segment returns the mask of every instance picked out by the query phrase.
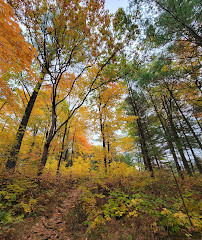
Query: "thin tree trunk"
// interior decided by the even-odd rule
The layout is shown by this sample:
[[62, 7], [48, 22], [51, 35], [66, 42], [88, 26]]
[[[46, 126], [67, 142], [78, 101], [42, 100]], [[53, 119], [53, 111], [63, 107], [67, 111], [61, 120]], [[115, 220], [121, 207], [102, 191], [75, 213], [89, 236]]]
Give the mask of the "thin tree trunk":
[[111, 161], [112, 163], [112, 158], [110, 157], [109, 159], [110, 153], [110, 145], [109, 141], [107, 141], [107, 145], [108, 155], [108, 163], [110, 168]]
[[65, 137], [66, 137], [67, 127], [67, 122], [65, 125], [64, 135], [63, 136], [62, 143], [62, 147], [60, 157], [58, 162], [57, 171], [57, 176], [59, 173], [59, 171], [61, 163], [63, 153], [64, 149]]
[[192, 176], [192, 172], [188, 164], [188, 162], [184, 154], [181, 141], [179, 136], [178, 135], [175, 125], [173, 121], [171, 106], [171, 101], [168, 102], [170, 102], [170, 106], [168, 106], [168, 104], [166, 100], [167, 99], [162, 100], [164, 107], [165, 110], [168, 117], [168, 119], [172, 133], [173, 133], [173, 137], [176, 144], [178, 150], [180, 154], [183, 164], [185, 168], [185, 169], [190, 176]]
[[4, 107], [7, 102], [5, 101], [0, 108], [0, 112], [1, 111], [3, 107]]
[[39, 168], [38, 175], [39, 176], [41, 175], [44, 168], [45, 167], [49, 151], [50, 143], [51, 142], [47, 142], [44, 144], [43, 151], [43, 152]]
[[156, 155], [155, 153], [154, 155], [155, 150], [153, 142], [150, 134], [146, 123], [144, 121], [144, 126], [146, 130], [149, 141], [151, 143], [151, 147], [153, 151], [153, 158], [154, 158], [159, 169], [161, 168], [160, 165], [159, 161]]
[[48, 132], [47, 133], [46, 141], [44, 145], [43, 152], [39, 169], [38, 175], [41, 175], [42, 173], [42, 171], [46, 164], [48, 156], [50, 144], [54, 137], [56, 132], [57, 117], [56, 110], [56, 90], [57, 86], [55, 84], [52, 90], [52, 107], [51, 124], [50, 131]]
[[184, 176], [183, 176], [181, 168], [178, 161], [177, 155], [176, 155], [174, 146], [171, 140], [168, 128], [166, 127], [158, 110], [152, 96], [150, 92], [149, 91], [150, 98], [153, 105], [158, 118], [160, 122], [162, 127], [165, 134], [165, 137], [167, 141], [168, 145], [169, 148], [173, 157], [176, 167], [178, 173], [183, 180], [184, 178]]
[[[153, 168], [152, 169], [151, 159], [148, 153], [148, 147], [147, 149], [146, 139], [145, 137], [143, 128], [142, 123], [140, 117], [136, 120], [138, 128], [138, 132], [140, 139], [142, 151], [143, 157], [145, 163], [145, 167], [151, 172], [151, 176], [154, 177]], [[134, 115], [139, 116], [138, 112], [137, 105], [134, 98], [132, 93], [132, 89], [128, 86], [129, 94], [130, 99], [132, 108], [134, 113]]]
[[22, 142], [26, 129], [31, 113], [35, 102], [42, 84], [44, 79], [45, 74], [43, 74], [43, 76], [40, 81], [39, 80], [35, 87], [35, 88], [30, 98], [26, 108], [25, 111], [24, 115], [22, 119], [19, 127], [15, 137], [14, 145], [13, 145], [11, 150], [9, 153], [8, 159], [6, 164], [6, 168], [9, 170], [14, 170], [16, 166], [17, 161], [17, 157], [21, 147]]
[[178, 109], [187, 125], [192, 133], [197, 142], [201, 149], [202, 149], [202, 145], [201, 142], [197, 136], [190, 123], [186, 117], [185, 116], [182, 110], [174, 96], [172, 91], [166, 83], [166, 86], [170, 94], [170, 95], [174, 101], [176, 106], [177, 106]]
[[[103, 121], [102, 114], [101, 103], [100, 101], [98, 107], [99, 111], [99, 115], [100, 125], [100, 129], [102, 137], [102, 144], [104, 156], [104, 160], [105, 172], [107, 172], [107, 161], [106, 150], [106, 146], [105, 131], [105, 125], [104, 127], [105, 123]], [[100, 100], [100, 95], [99, 98]]]
[[195, 154], [192, 147], [190, 142], [182, 126], [181, 124], [181, 126], [183, 133], [184, 136], [189, 147], [189, 148], [191, 151], [195, 161], [195, 163], [201, 175], [202, 171], [202, 168], [200, 162], [200, 161], [196, 155]]
[[72, 141], [72, 150], [71, 155], [70, 166], [73, 166], [73, 162], [74, 152], [74, 146], [75, 138], [76, 128], [75, 130]]
[[188, 150], [186, 146], [184, 146], [186, 152], [188, 157], [191, 168], [193, 173], [195, 174], [195, 172], [194, 167], [189, 154]]

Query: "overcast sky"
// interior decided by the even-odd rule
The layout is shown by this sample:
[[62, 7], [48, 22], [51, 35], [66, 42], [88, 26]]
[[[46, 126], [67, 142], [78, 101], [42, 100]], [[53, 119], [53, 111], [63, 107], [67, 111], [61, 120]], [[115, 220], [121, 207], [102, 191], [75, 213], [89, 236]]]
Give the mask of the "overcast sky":
[[106, 9], [110, 9], [108, 10], [112, 13], [116, 12], [118, 8], [122, 7], [122, 8], [126, 9], [126, 8], [128, 5], [128, 0], [105, 0], [105, 5]]

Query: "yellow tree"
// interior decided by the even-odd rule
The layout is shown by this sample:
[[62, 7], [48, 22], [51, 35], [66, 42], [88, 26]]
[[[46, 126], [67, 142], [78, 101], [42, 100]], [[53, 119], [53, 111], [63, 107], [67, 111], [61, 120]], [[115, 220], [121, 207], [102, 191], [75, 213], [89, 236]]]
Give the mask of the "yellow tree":
[[40, 80], [36, 86], [28, 104], [16, 137], [16, 143], [13, 147], [13, 151], [11, 151], [11, 157], [7, 163], [7, 168], [14, 168], [17, 162], [16, 155], [18, 154], [27, 124], [34, 104], [44, 78], [50, 81], [52, 88], [51, 98], [52, 104], [51, 108], [52, 114], [52, 121], [45, 145], [42, 160], [42, 169], [45, 164], [48, 154], [50, 143], [56, 134], [66, 123], [65, 121], [61, 126], [57, 126], [57, 107], [61, 102], [66, 100], [66, 98], [56, 100], [58, 92], [58, 86], [62, 76], [65, 72], [74, 73], [75, 77], [67, 96], [70, 95], [74, 85], [87, 70], [95, 64], [99, 62], [100, 66], [99, 70], [94, 78], [83, 99], [72, 111], [71, 117], [81, 104], [82, 105], [92, 88], [99, 74], [114, 56], [120, 44], [114, 45], [112, 41], [113, 36], [110, 30], [110, 18], [108, 14], [104, 9], [104, 1], [100, 0], [94, 0], [90, 1], [84, 0], [75, 1], [71, 0], [57, 0], [56, 2], [35, 0], [30, 2], [26, 0], [13, 0], [9, 2], [14, 9], [19, 21], [25, 26], [27, 35], [34, 46], [37, 50], [39, 67], [41, 73]]
[[130, 148], [132, 143], [131, 139], [129, 139], [122, 133], [126, 132], [127, 123], [134, 120], [135, 116], [126, 116], [124, 109], [120, 107], [123, 104], [124, 94], [126, 94], [126, 87], [121, 83], [116, 82], [114, 83], [110, 83], [98, 90], [92, 99], [93, 105], [96, 105], [96, 108], [93, 108], [92, 112], [95, 123], [95, 128], [99, 130], [102, 143], [103, 154], [104, 166], [107, 171], [107, 167], [116, 156], [116, 151], [123, 151], [123, 149]]

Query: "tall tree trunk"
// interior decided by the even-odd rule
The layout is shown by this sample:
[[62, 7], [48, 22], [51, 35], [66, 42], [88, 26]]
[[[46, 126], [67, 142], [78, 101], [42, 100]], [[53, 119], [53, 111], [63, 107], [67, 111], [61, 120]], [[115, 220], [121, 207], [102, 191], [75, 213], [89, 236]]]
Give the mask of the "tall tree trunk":
[[46, 141], [44, 145], [43, 152], [41, 160], [39, 167], [38, 175], [41, 175], [44, 167], [45, 167], [47, 161], [49, 150], [50, 144], [53, 139], [55, 135], [56, 126], [57, 118], [56, 111], [55, 113], [56, 108], [55, 101], [56, 97], [53, 91], [52, 98], [52, 120], [50, 130], [47, 134]]
[[70, 166], [73, 166], [73, 162], [74, 152], [74, 145], [75, 139], [76, 127], [75, 130], [72, 141], [72, 149], [70, 162]]
[[69, 150], [70, 149], [66, 148], [64, 157], [64, 161], [66, 161], [66, 168], [69, 167], [69, 160], [68, 162], [69, 158]]
[[193, 173], [195, 174], [194, 166], [193, 165], [192, 161], [190, 157], [190, 155], [186, 146], [184, 145], [185, 150], [188, 157], [191, 168]]
[[161, 169], [160, 165], [160, 161], [159, 161], [157, 156], [158, 155], [154, 154], [155, 150], [154, 142], [153, 144], [152, 138], [150, 134], [147, 126], [149, 126], [145, 123], [147, 122], [144, 122], [144, 127], [147, 133], [147, 136], [149, 140], [149, 143], [151, 143], [151, 148], [153, 152], [153, 158], [154, 158], [159, 169], [160, 167]]
[[[145, 165], [146, 168], [151, 172], [151, 176], [154, 177], [153, 168], [152, 169], [151, 159], [149, 155], [147, 146], [146, 141], [146, 140], [142, 123], [140, 117], [136, 120], [138, 129], [138, 134], [140, 138], [141, 148], [144, 161]], [[131, 104], [134, 114], [134, 115], [139, 116], [139, 115], [136, 102], [132, 92], [132, 90], [128, 85], [129, 95], [129, 96]]]
[[165, 125], [161, 116], [161, 115], [158, 110], [156, 105], [150, 92], [149, 91], [150, 99], [153, 105], [158, 118], [160, 122], [162, 127], [165, 134], [166, 140], [168, 144], [168, 146], [170, 150], [174, 160], [176, 167], [178, 173], [183, 180], [184, 178], [184, 176], [183, 176], [181, 168], [178, 161], [177, 155], [176, 155], [174, 146], [171, 140], [171, 139], [168, 128]]
[[64, 148], [65, 139], [67, 130], [67, 122], [65, 125], [64, 135], [63, 136], [62, 143], [62, 147], [59, 159], [57, 169], [57, 176], [59, 173], [59, 171], [62, 159]]
[[181, 157], [181, 159], [185, 168], [185, 169], [190, 176], [192, 176], [192, 172], [190, 168], [187, 160], [184, 154], [182, 145], [180, 137], [179, 137], [174, 123], [173, 120], [171, 106], [172, 104], [170, 100], [169, 102], [169, 106], [167, 101], [165, 98], [164, 100], [162, 99], [163, 104], [167, 115], [171, 130], [173, 134], [173, 138], [175, 142], [179, 153]]
[[[98, 106], [99, 112], [100, 128], [101, 133], [102, 137], [102, 143], [104, 158], [104, 162], [105, 170], [107, 173], [107, 162], [106, 149], [106, 145], [105, 130], [105, 124], [103, 119], [102, 110], [103, 109], [101, 105], [101, 100]], [[99, 98], [100, 100], [100, 95]]]
[[41, 160], [39, 167], [38, 174], [38, 176], [41, 175], [44, 168], [45, 167], [49, 151], [50, 143], [51, 142], [47, 142], [45, 144], [44, 143], [43, 152]]
[[170, 94], [170, 95], [174, 101], [176, 106], [177, 106], [178, 109], [187, 125], [192, 133], [197, 142], [201, 149], [202, 149], [202, 145], [201, 142], [196, 134], [187, 118], [185, 116], [182, 110], [173, 94], [172, 90], [169, 88], [168, 84], [166, 84], [166, 88], [167, 88]]
[[151, 164], [151, 160], [149, 155], [146, 142], [146, 138], [145, 137], [143, 128], [140, 118], [138, 118], [137, 121], [138, 128], [138, 132], [140, 137], [140, 140], [142, 144], [142, 153], [144, 156], [144, 157], [146, 160], [148, 170], [151, 172], [151, 173], [153, 177], [153, 169]]
[[42, 84], [44, 79], [45, 74], [43, 72], [43, 75], [40, 81], [37, 83], [26, 107], [24, 115], [21, 121], [20, 125], [16, 134], [14, 144], [12, 147], [10, 152], [9, 153], [8, 159], [6, 164], [6, 168], [9, 170], [14, 170], [16, 166], [17, 161], [17, 157], [21, 147], [22, 142], [26, 129], [31, 113], [35, 102]]
[[196, 155], [195, 154], [192, 147], [190, 142], [182, 126], [181, 124], [181, 126], [183, 133], [184, 136], [189, 147], [189, 149], [190, 149], [192, 154], [194, 158], [195, 163], [201, 175], [202, 171], [202, 168], [200, 162], [200, 161]]
[[112, 161], [112, 159], [110, 153], [110, 145], [109, 141], [107, 141], [107, 145], [108, 157], [108, 163], [110, 168], [110, 165]]

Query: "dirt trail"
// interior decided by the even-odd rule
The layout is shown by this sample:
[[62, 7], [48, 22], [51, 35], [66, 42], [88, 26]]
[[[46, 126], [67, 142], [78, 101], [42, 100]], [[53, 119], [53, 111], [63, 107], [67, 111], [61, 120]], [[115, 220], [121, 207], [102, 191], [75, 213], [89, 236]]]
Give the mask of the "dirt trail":
[[[79, 191], [77, 190], [72, 190], [69, 194], [69, 196], [62, 202], [63, 203], [58, 205], [53, 209], [51, 214], [45, 215], [38, 218], [36, 224], [32, 221], [29, 223], [24, 222], [23, 224], [27, 224], [29, 225], [23, 227], [16, 230], [15, 229], [15, 234], [10, 234], [12, 235], [8, 236], [0, 240], [71, 240], [75, 239], [72, 230], [72, 223], [73, 219], [69, 219], [69, 213], [75, 206], [75, 205], [78, 201]], [[83, 238], [75, 238], [78, 239], [78, 240]]]

